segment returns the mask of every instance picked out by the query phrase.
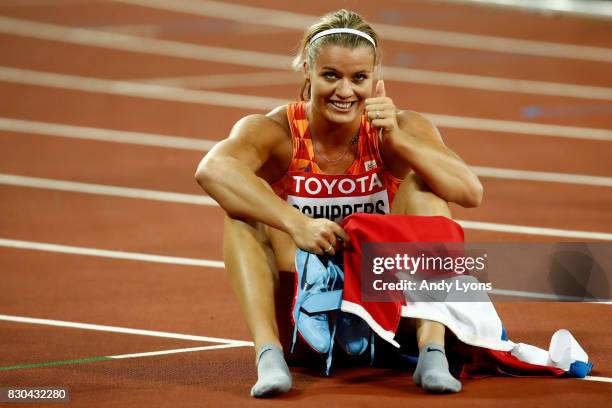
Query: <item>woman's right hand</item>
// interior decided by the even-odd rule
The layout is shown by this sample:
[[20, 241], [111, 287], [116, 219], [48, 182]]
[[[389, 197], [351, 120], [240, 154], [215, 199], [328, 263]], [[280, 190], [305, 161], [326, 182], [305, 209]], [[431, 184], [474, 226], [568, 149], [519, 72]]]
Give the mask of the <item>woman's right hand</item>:
[[288, 230], [297, 247], [309, 252], [315, 253], [321, 255], [323, 254], [334, 255], [340, 248], [348, 243], [350, 239], [347, 233], [336, 223], [324, 218], [311, 218], [300, 213], [298, 217], [292, 222]]

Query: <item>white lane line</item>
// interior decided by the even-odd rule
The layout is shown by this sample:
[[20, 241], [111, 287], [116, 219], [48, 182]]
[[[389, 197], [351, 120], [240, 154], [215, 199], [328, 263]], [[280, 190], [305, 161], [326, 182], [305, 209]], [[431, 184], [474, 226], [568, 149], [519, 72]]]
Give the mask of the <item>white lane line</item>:
[[[384, 80], [401, 82], [484, 90], [491, 91], [536, 94], [593, 99], [612, 100], [612, 88], [577, 85], [552, 82], [512, 79], [443, 72], [437, 72], [414, 69], [394, 67], [383, 67]], [[302, 79], [295, 71], [275, 71], [269, 72], [247, 73], [158, 78], [133, 78], [132, 80], [163, 85], [187, 88], [199, 88], [214, 89], [242, 87], [259, 87], [277, 85], [299, 85]]]
[[[263, 68], [284, 69], [289, 70], [291, 62], [291, 56], [201, 45], [134, 36], [112, 32], [107, 32], [41, 23], [0, 16], [0, 32], [33, 38], [120, 50], [194, 60], [218, 62]], [[386, 79], [397, 81], [455, 87], [479, 89], [493, 91], [551, 95], [566, 97], [612, 100], [612, 88], [541, 81], [525, 80], [413, 69], [398, 67], [384, 67], [383, 71]]]
[[[126, 354], [122, 355], [108, 356], [113, 359], [120, 359], [144, 357], [169, 354], [239, 347], [250, 347], [255, 346], [253, 342], [201, 336], [189, 335], [176, 333], [126, 328], [114, 326], [110, 326], [54, 320], [0, 314], [0, 320], [5, 321], [33, 324], [45, 325], [57, 327], [65, 327], [89, 330], [140, 335], [185, 340], [223, 343], [218, 345], [167, 350], [153, 352]], [[603, 377], [587, 376], [584, 380], [589, 381], [612, 382], [612, 378]]]
[[151, 78], [133, 78], [129, 80], [182, 88], [198, 88], [215, 89], [231, 87], [257, 87], [277, 85], [286, 85], [291, 84], [300, 86], [301, 76], [293, 71], [273, 71], [271, 72], [243, 73], [233, 74], [216, 74], [196, 76], [169, 77]]
[[[147, 352], [107, 356], [106, 358], [119, 360], [122, 359], [139, 358], [174, 354], [192, 352], [213, 350], [242, 347], [252, 347], [255, 345], [251, 342], [237, 342], [233, 343], [221, 344], [216, 345], [175, 349], [157, 351], [153, 352]], [[573, 378], [576, 379], [586, 381], [605, 382], [610, 383], [612, 382], [612, 378], [595, 376], [587, 376], [584, 378]]]
[[470, 166], [473, 171], [480, 177], [495, 178], [501, 179], [534, 181], [547, 182], [563, 183], [583, 185], [592, 185], [597, 186], [612, 187], [612, 177], [595, 176], [564, 173], [530, 171], [513, 169], [497, 168], [478, 166]]
[[[217, 142], [213, 140], [198, 139], [133, 132], [59, 124], [44, 122], [31, 121], [0, 117], [0, 131], [23, 133], [29, 133], [47, 136], [64, 137], [87, 140], [155, 146], [200, 151], [210, 150]], [[612, 186], [612, 178], [608, 177], [562, 173], [532, 171], [478, 166], [471, 166], [477, 175], [482, 177], [517, 180], [566, 183], [582, 185]]]
[[550, 228], [516, 225], [484, 222], [461, 220], [455, 220], [465, 229], [511, 233], [544, 236], [563, 237], [567, 238], [588, 239], [612, 241], [612, 233], [598, 232], [581, 231]]
[[[144, 190], [94, 184], [70, 182], [61, 180], [28, 177], [9, 174], [0, 174], [0, 184], [48, 189], [91, 194], [106, 194], [110, 191], [112, 196], [117, 196], [155, 200], [159, 197], [164, 201], [172, 201], [200, 205], [219, 206], [212, 198], [198, 195], [180, 194], [181, 200], [167, 200], [167, 194], [173, 195], [178, 194], [149, 190]], [[521, 234], [588, 239], [612, 241], [612, 233], [583, 231], [548, 228], [484, 222], [456, 220], [464, 229], [470, 229], [511, 233]]]
[[592, 376], [588, 376], [584, 378], [578, 378], [578, 380], [593, 381], [599, 382], [603, 382], [612, 383], [612, 378], [606, 377]]
[[8, 17], [0, 16], [0, 32], [7, 34], [39, 39], [119, 50], [193, 60], [207, 61], [276, 69], [281, 68], [290, 69], [292, 57], [252, 51], [216, 47], [165, 40], [108, 32], [36, 22]]
[[2, 7], [20, 8], [37, 7], [45, 6], [46, 7], [52, 6], [53, 7], [59, 7], [79, 5], [89, 5], [101, 2], [98, 0], [32, 0], [2, 0]]
[[96, 93], [100, 93], [159, 100], [174, 101], [238, 108], [246, 108], [250, 109], [257, 108], [267, 110], [289, 102], [284, 99], [266, 97], [242, 95], [239, 99], [232, 94], [211, 91], [197, 90], [192, 90], [174, 87], [125, 81], [109, 80], [89, 77], [85, 77], [3, 67], [0, 67], [0, 81], [23, 84]]
[[[132, 253], [121, 251], [113, 251], [90, 248], [26, 241], [7, 239], [0, 238], [0, 247], [4, 247], [29, 250], [36, 250], [77, 255], [107, 257], [119, 259], [135, 260], [149, 262], [159, 262], [159, 258], [163, 258], [163, 263], [183, 264], [220, 268], [224, 268], [224, 263], [220, 261], [170, 257], [138, 253]], [[552, 301], [563, 301], [605, 305], [612, 305], [612, 301], [606, 299], [582, 298], [572, 296], [558, 295], [535, 292], [501, 289], [497, 288], [488, 292], [492, 295], [505, 296]]]
[[162, 27], [158, 24], [136, 24], [134, 25], [116, 25], [102, 26], [96, 25], [94, 30], [101, 31], [111, 31], [117, 33], [147, 37], [151, 37], [154, 38], [159, 36], [163, 32]]
[[107, 358], [116, 359], [121, 359], [138, 358], [156, 356], [173, 354], [191, 352], [203, 351], [221, 349], [240, 347], [251, 347], [254, 345], [245, 343], [243, 344], [235, 344], [237, 343], [215, 345], [211, 346], [206, 346], [186, 348], [166, 350], [157, 351], [153, 352], [148, 352], [128, 354], [109, 356]]
[[592, 140], [612, 141], [612, 130], [592, 128], [583, 128], [571, 126], [564, 126], [503, 120], [467, 117], [455, 116], [430, 113], [422, 113], [438, 126], [444, 128], [466, 129], [480, 131], [485, 131], [532, 135]]
[[[6, 315], [0, 315], [0, 320], [14, 322], [32, 324], [47, 325], [57, 327], [65, 327], [108, 332], [131, 334], [185, 340], [224, 343], [217, 345], [166, 350], [152, 352], [136, 353], [120, 355], [108, 356], [108, 358], [115, 359], [120, 359], [137, 358], [191, 352], [220, 349], [240, 347], [254, 347], [254, 342], [209, 337], [189, 335], [167, 332], [154, 331], [138, 329], [132, 329], [120, 327], [100, 325], [45, 319]], [[612, 382], [612, 378], [603, 377], [587, 376], [581, 380], [587, 381]]]
[[[381, 23], [371, 23], [383, 39], [405, 42], [490, 51], [547, 57], [590, 60], [595, 61], [612, 62], [612, 49], [601, 47], [574, 45], [550, 42], [518, 39], [427, 29], [406, 27]], [[196, 15], [224, 19], [246, 23], [266, 25], [302, 31], [320, 18], [317, 16], [266, 8], [241, 5], [224, 2], [201, 0], [116, 0], [116, 2]]]
[[253, 345], [253, 342], [246, 341], [222, 338], [203, 336], [185, 334], [170, 332], [147, 330], [95, 324], [84, 323], [47, 319], [35, 318], [29, 317], [0, 314], [0, 321], [5, 321], [21, 323], [42, 325], [98, 331], [127, 334], [184, 340], [208, 342], [228, 344], [234, 345], [249, 346]]
[[612, 100], [612, 88], [561, 83], [555, 82], [505, 78], [486, 76], [433, 71], [396, 67], [384, 67], [382, 71], [384, 79], [404, 82], [453, 87], [485, 90], [490, 91], [548, 95], [566, 97], [607, 100]]
[[461, 3], [474, 4], [482, 6], [492, 6], [512, 9], [538, 11], [539, 12], [548, 14], [559, 13], [579, 17], [583, 17], [608, 20], [612, 18], [612, 5], [609, 1], [591, 0], [587, 1], [579, 0], [542, 0], [538, 1], [528, 0], [442, 0], [440, 1], [451, 3]]
[[220, 261], [169, 256], [141, 253], [100, 249], [38, 242], [0, 238], [0, 247], [33, 250], [77, 255], [139, 261], [169, 264], [195, 266], [217, 268], [225, 268], [224, 263]]
[[[51, 73], [5, 67], [0, 67], [0, 81], [22, 84], [97, 93], [136, 97], [150, 99], [202, 104], [227, 107], [260, 110], [268, 110], [290, 102], [284, 99], [199, 90], [194, 90], [151, 84], [103, 79]], [[612, 140], [612, 130], [596, 128], [588, 128], [480, 118], [458, 116], [430, 113], [424, 113], [438, 126], [442, 127], [512, 133], [594, 140]]]
[[537, 292], [521, 291], [515, 290], [499, 289], [488, 290], [488, 294], [492, 295], [516, 297], [538, 299], [552, 301], [577, 302], [581, 302], [597, 304], [612, 305], [612, 301], [602, 298], [588, 298], [573, 296]]
[[8, 174], [0, 174], [0, 184], [7, 185], [48, 189], [89, 194], [107, 195], [111, 196], [142, 199], [188, 204], [203, 205], [217, 205], [213, 199], [207, 196], [143, 189], [132, 188], [98, 184], [52, 179], [31, 177]]
[[8, 132], [30, 133], [40, 135], [72, 138], [84, 140], [89, 140], [140, 145], [161, 147], [199, 151], [206, 151], [211, 149], [218, 142], [211, 140], [205, 140], [175, 136], [98, 128], [69, 125], [46, 122], [41, 122], [0, 117], [0, 130]]

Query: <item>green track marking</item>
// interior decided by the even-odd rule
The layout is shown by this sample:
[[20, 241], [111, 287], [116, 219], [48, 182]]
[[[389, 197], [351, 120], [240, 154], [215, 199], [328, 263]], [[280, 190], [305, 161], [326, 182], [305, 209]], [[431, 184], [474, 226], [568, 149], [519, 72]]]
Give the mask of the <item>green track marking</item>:
[[22, 364], [0, 367], [0, 371], [45, 367], [81, 364], [102, 361], [116, 360], [137, 358], [158, 356], [190, 352], [209, 350], [251, 346], [252, 345], [245, 342], [242, 343], [230, 344], [220, 344], [208, 346], [192, 347], [188, 348], [165, 350], [149, 352], [130, 354], [91, 357], [78, 359]]
[[97, 357], [92, 357], [79, 359], [56, 361], [35, 363], [27, 364], [23, 364], [8, 366], [0, 367], [0, 371], [5, 371], [21, 369], [55, 366], [77, 364], [81, 364], [100, 361], [112, 360], [112, 358], [104, 356], [99, 356]]

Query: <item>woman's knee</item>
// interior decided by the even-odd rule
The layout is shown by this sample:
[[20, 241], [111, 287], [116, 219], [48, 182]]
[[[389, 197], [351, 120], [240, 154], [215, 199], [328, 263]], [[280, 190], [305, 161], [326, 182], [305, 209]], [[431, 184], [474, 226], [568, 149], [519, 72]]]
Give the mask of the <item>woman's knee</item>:
[[260, 223], [251, 220], [234, 218], [226, 215], [224, 221], [224, 230], [223, 237], [224, 249], [227, 247], [240, 247], [251, 243], [268, 244], [268, 240], [263, 227]]
[[225, 220], [223, 249], [226, 262], [234, 258], [248, 259], [252, 262], [261, 262], [265, 255], [265, 260], [271, 268], [277, 271], [293, 271], [294, 256], [296, 247], [289, 235], [266, 225], [255, 221], [238, 219], [226, 216]]
[[[267, 229], [265, 225], [257, 221], [246, 218], [235, 218], [226, 214], [224, 221], [224, 248], [227, 246], [241, 246], [246, 243], [251, 242], [256, 242], [262, 245], [270, 246], [270, 241], [268, 237]], [[262, 185], [271, 190], [271, 186], [264, 180], [260, 178]]]
[[295, 259], [296, 246], [290, 235], [282, 231], [269, 227], [268, 228], [268, 237], [270, 241], [271, 247], [275, 255], [276, 266], [278, 271], [294, 271], [295, 269], [294, 265]]
[[392, 213], [397, 214], [430, 216], [437, 215], [441, 215], [450, 218], [451, 216], [449, 207], [447, 202], [435, 194], [419, 176], [414, 172], [410, 172], [399, 186], [394, 198], [392, 205]]

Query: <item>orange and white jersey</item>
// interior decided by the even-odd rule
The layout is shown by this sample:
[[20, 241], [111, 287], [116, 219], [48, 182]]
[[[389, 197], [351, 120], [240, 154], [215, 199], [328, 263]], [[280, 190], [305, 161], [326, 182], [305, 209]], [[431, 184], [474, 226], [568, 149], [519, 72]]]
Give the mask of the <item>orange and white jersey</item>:
[[371, 127], [364, 114], [361, 119], [361, 124], [355, 160], [343, 174], [327, 174], [322, 171], [314, 160], [314, 150], [305, 109], [305, 101], [287, 105], [287, 115], [290, 126], [293, 146], [293, 156], [287, 173], [272, 185], [276, 194], [308, 216], [315, 218], [326, 218], [338, 223], [352, 213], [365, 213], [388, 214], [395, 193], [401, 181], [385, 170], [378, 148], [378, 136], [376, 130]]

